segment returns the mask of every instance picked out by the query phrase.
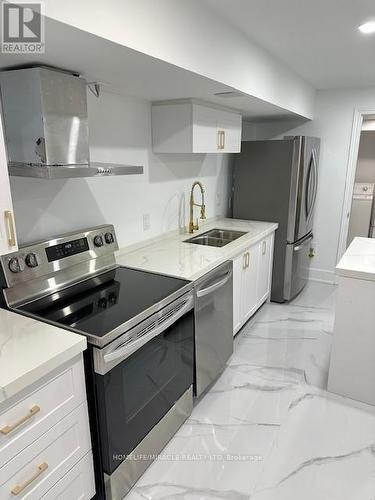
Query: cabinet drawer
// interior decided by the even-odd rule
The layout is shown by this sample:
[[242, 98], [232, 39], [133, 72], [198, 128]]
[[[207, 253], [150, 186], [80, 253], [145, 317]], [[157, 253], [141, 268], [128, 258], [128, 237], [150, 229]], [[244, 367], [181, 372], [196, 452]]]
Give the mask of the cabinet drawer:
[[25, 448], [37, 439], [79, 405], [86, 400], [84, 373], [81, 354], [76, 360], [63, 368], [49, 379], [38, 383], [25, 395], [11, 406], [0, 412], [0, 468]]
[[70, 471], [47, 492], [42, 498], [42, 500], [89, 500], [95, 495], [95, 485], [92, 454], [90, 451], [86, 456], [79, 461]]
[[80, 459], [90, 451], [91, 446], [88, 422], [87, 405], [84, 403], [76, 409], [0, 469], [0, 499], [5, 500], [19, 498], [32, 500], [40, 498], [68, 472]]

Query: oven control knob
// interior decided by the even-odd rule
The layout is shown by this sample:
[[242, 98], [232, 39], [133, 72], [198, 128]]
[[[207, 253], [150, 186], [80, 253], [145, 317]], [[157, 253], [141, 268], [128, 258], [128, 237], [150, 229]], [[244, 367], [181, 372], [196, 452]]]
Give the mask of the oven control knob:
[[20, 257], [14, 257], [9, 260], [8, 266], [11, 272], [16, 273], [22, 272], [25, 268], [25, 264], [24, 260]]
[[37, 255], [34, 253], [28, 253], [25, 258], [25, 262], [28, 267], [33, 268], [37, 267], [39, 264]]
[[98, 302], [98, 307], [104, 309], [107, 307], [107, 300], [104, 296], [103, 298], [100, 298]]
[[117, 297], [115, 293], [110, 293], [108, 297], [108, 301], [109, 305], [115, 305], [117, 301]]
[[103, 239], [101, 235], [98, 235], [94, 237], [94, 244], [96, 247], [100, 247], [104, 245]]
[[105, 240], [107, 244], [110, 244], [114, 242], [114, 238], [112, 233], [111, 232], [107, 232], [105, 235]]

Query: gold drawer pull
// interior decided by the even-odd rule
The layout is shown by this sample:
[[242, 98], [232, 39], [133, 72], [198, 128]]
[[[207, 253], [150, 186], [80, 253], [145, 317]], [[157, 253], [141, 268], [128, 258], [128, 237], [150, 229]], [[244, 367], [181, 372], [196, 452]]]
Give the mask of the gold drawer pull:
[[19, 485], [16, 485], [10, 492], [14, 495], [18, 495], [34, 481], [45, 471], [48, 469], [48, 465], [45, 461], [43, 463], [39, 465], [37, 470], [33, 476], [29, 479], [23, 483]]
[[14, 226], [13, 215], [11, 211], [9, 210], [4, 211], [4, 215], [7, 227], [8, 237], [8, 242], [9, 246], [16, 246], [16, 239]]
[[8, 425], [0, 429], [0, 433], [4, 435], [8, 434], [21, 425], [34, 416], [40, 411], [40, 407], [36, 405], [30, 409], [26, 415], [12, 425]]

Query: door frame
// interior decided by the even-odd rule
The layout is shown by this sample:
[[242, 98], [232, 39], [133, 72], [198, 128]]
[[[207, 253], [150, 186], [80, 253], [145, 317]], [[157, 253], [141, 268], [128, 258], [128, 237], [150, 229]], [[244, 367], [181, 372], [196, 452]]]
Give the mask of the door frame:
[[358, 108], [354, 110], [352, 128], [346, 177], [345, 190], [341, 219], [340, 235], [336, 261], [338, 262], [346, 250], [346, 245], [348, 233], [350, 216], [356, 171], [358, 159], [360, 137], [364, 118], [368, 115], [375, 115], [375, 108], [367, 109]]

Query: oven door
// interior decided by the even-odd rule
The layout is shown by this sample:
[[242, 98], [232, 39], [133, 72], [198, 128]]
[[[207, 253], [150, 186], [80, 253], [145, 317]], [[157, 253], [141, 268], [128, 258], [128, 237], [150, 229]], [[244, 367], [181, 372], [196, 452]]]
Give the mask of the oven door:
[[193, 294], [189, 293], [173, 302], [107, 346], [103, 349], [94, 349], [95, 386], [98, 409], [102, 462], [104, 472], [110, 475], [137, 446], [172, 407], [176, 402], [193, 384], [194, 342]]

